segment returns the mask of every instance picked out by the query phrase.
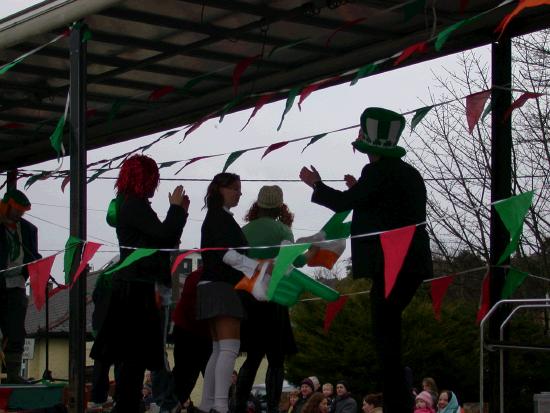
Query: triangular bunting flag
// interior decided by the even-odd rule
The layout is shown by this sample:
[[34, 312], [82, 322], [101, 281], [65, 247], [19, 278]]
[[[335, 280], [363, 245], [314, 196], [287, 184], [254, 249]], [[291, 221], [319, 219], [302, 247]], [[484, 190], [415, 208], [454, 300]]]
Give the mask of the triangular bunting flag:
[[86, 266], [93, 257], [97, 251], [102, 245], [98, 243], [87, 241], [85, 245], [79, 265], [73, 277], [72, 284], [77, 282], [81, 274], [84, 270]]
[[175, 174], [176, 175], [180, 172], [187, 166], [200, 160], [212, 157], [217, 155], [207, 155], [205, 156], [201, 156], [195, 157], [187, 161]]
[[384, 258], [385, 297], [387, 298], [390, 294], [394, 286], [408, 251], [411, 242], [416, 229], [416, 224], [384, 232], [380, 234], [380, 241], [382, 246]]
[[64, 194], [64, 192], [66, 186], [70, 181], [70, 175], [67, 175], [63, 180], [61, 185], [61, 189]]
[[328, 133], [324, 133], [322, 134], [316, 135], [313, 137], [311, 139], [307, 145], [302, 149], [302, 153], [311, 145], [318, 141], [320, 139], [326, 136], [327, 134]]
[[89, 178], [88, 178], [87, 182], [88, 184], [92, 182], [98, 178], [98, 177], [111, 169], [108, 168], [102, 168], [98, 170]]
[[222, 112], [219, 119], [219, 123], [222, 123], [225, 116], [228, 112], [238, 104], [239, 104], [242, 99], [242, 96], [238, 95], [239, 96], [236, 96], [222, 108], [221, 112]]
[[480, 300], [480, 304], [476, 318], [477, 325], [479, 324], [488, 312], [490, 308], [490, 277], [488, 272], [485, 276], [482, 283], [482, 288]]
[[301, 87], [298, 86], [290, 90], [287, 98], [284, 111], [281, 118], [280, 123], [277, 128], [277, 132], [281, 129], [284, 119], [286, 115], [290, 110], [291, 109], [295, 99], [299, 92], [301, 88]]
[[51, 145], [57, 154], [57, 158], [64, 154], [64, 150], [62, 141], [63, 139], [63, 132], [65, 124], [66, 119], [64, 115], [58, 120], [56, 127], [54, 131], [50, 137], [50, 141]]
[[509, 271], [506, 277], [505, 283], [502, 290], [501, 299], [509, 299], [524, 281], [527, 277], [528, 273], [520, 271], [512, 267]]
[[332, 32], [325, 42], [325, 47], [329, 47], [330, 43], [337, 33], [348, 28], [356, 25], [366, 20], [366, 17], [362, 17], [347, 22]]
[[291, 48], [305, 42], [311, 38], [308, 37], [306, 38], [302, 38], [289, 44], [278, 46], [273, 47], [268, 55], [268, 58], [271, 58], [274, 53], [278, 51], [283, 50], [290, 48]]
[[411, 130], [415, 130], [414, 129], [422, 120], [433, 107], [434, 106], [427, 106], [416, 110], [414, 115], [411, 121]]
[[227, 159], [223, 168], [222, 172], [225, 172], [230, 165], [244, 153], [248, 151], [246, 150], [238, 150], [240, 151], [235, 151], [230, 154]]
[[275, 94], [266, 94], [261, 96], [260, 96], [255, 105], [254, 109], [246, 123], [241, 130], [242, 131], [244, 130], [251, 120], [264, 105], [269, 102], [274, 95]]
[[301, 105], [309, 95], [327, 83], [335, 81], [340, 78], [340, 76], [336, 76], [329, 79], [324, 80], [304, 87], [300, 93], [300, 98], [298, 104], [299, 109], [301, 112]]
[[324, 321], [324, 333], [328, 333], [331, 325], [336, 316], [342, 309], [348, 300], [349, 296], [341, 296], [337, 301], [328, 303], [326, 309]]
[[311, 244], [301, 244], [297, 245], [293, 245], [281, 247], [275, 261], [274, 267], [272, 273], [272, 278], [268, 290], [268, 300], [272, 300], [274, 294], [277, 288], [278, 284], [283, 278], [287, 272], [289, 267], [294, 261], [295, 259], [309, 248]]
[[434, 313], [436, 320], [441, 321], [441, 307], [443, 299], [446, 293], [448, 288], [453, 281], [454, 277], [452, 276], [447, 276], [440, 278], [436, 279], [431, 282], [431, 291], [432, 305]]
[[427, 46], [426, 42], [419, 42], [408, 47], [401, 53], [395, 61], [394, 60], [393, 66], [397, 66], [398, 65], [407, 59], [411, 56], [416, 53], [421, 53], [426, 51], [427, 50]]
[[530, 191], [494, 203], [494, 207], [511, 236], [511, 240], [497, 263], [499, 265], [503, 263], [518, 246], [520, 237], [523, 229], [523, 224], [532, 202], [534, 193]]
[[374, 63], [369, 63], [359, 69], [354, 79], [351, 81], [350, 86], [354, 86], [360, 79], [370, 75], [371, 74], [375, 72], [378, 67], [378, 65]]
[[68, 240], [66, 242], [65, 247], [64, 260], [64, 264], [65, 284], [67, 285], [71, 283], [70, 274], [74, 260], [78, 245], [79, 245], [83, 242], [78, 238], [73, 236], [69, 236]]
[[14, 389], [15, 388], [5, 387], [0, 387], [0, 408], [3, 412], [8, 410], [9, 402], [10, 397]]
[[517, 100], [515, 100], [507, 110], [505, 114], [504, 113], [503, 121], [507, 120], [508, 118], [511, 114], [513, 110], [522, 107], [529, 99], [541, 97], [543, 95], [539, 93], [528, 92], [524, 92]]
[[35, 306], [39, 312], [45, 303], [46, 290], [47, 284], [50, 277], [51, 270], [56, 256], [52, 254], [52, 256], [28, 264], [28, 269], [30, 284]]
[[210, 116], [207, 116], [200, 119], [191, 126], [186, 132], [183, 139], [184, 140], [186, 139], [188, 135], [189, 135], [196, 130], [206, 121], [210, 119]]
[[165, 86], [155, 90], [149, 95], [148, 100], [151, 101], [156, 101], [163, 97], [164, 96], [171, 93], [175, 91], [175, 87], [173, 86]]
[[234, 94], [237, 95], [238, 89], [240, 83], [240, 79], [242, 75], [251, 64], [256, 60], [262, 56], [256, 55], [254, 56], [245, 58], [238, 62], [235, 67], [233, 72], [232, 79], [234, 91]]
[[491, 96], [491, 91], [487, 90], [469, 95], [466, 98], [466, 114], [469, 132], [471, 135], [478, 122], [487, 100]]
[[481, 117], [482, 122], [488, 115], [491, 112], [492, 108], [492, 101], [489, 101], [489, 103], [486, 107]]
[[278, 142], [273, 144], [268, 147], [264, 153], [261, 158], [262, 159], [266, 156], [273, 151], [277, 150], [286, 145], [290, 142], [288, 141], [281, 141], [283, 142]]
[[519, 0], [518, 4], [513, 11], [506, 15], [496, 28], [494, 32], [500, 32], [501, 36], [507, 26], [514, 17], [521, 13], [524, 9], [534, 7], [545, 5], [550, 5], [550, 0]]
[[136, 261], [151, 255], [157, 252], [157, 249], [139, 248], [134, 251], [121, 263], [107, 270], [104, 274], [109, 274], [129, 266]]
[[193, 253], [200, 253], [204, 251], [216, 251], [227, 250], [227, 248], [217, 247], [212, 247], [208, 248], [205, 248], [189, 250], [178, 255], [172, 264], [171, 273], [174, 274], [181, 262], [188, 256]]

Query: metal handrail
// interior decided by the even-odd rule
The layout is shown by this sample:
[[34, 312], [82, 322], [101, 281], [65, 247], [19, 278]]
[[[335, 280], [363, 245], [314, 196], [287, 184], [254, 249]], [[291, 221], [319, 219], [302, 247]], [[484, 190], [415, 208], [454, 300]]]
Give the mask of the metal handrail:
[[[500, 341], [502, 341], [504, 328], [519, 310], [527, 308], [550, 308], [550, 297], [537, 299], [509, 299], [501, 300], [494, 304], [493, 306], [483, 318], [480, 323], [480, 403], [479, 407], [481, 412], [483, 412], [484, 398], [484, 328], [486, 323], [496, 311], [498, 307], [507, 304], [522, 304], [514, 308], [501, 324], [499, 336]], [[504, 348], [499, 348], [499, 390], [500, 412], [504, 413], [504, 403], [503, 384], [504, 380], [503, 375], [503, 354]], [[507, 349], [511, 350], [515, 348], [518, 349], [524, 346], [511, 346]]]

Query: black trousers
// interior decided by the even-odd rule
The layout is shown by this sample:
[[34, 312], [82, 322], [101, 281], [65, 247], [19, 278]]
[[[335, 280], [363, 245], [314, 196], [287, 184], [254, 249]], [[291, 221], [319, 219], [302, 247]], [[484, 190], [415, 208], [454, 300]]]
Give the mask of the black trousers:
[[204, 370], [212, 352], [212, 343], [211, 338], [199, 336], [193, 333], [187, 331], [177, 326], [174, 326], [173, 334], [174, 342], [174, 367], [172, 371], [174, 382], [175, 392], [179, 400], [182, 405], [189, 397], [200, 372], [204, 375]]
[[25, 335], [25, 319], [27, 308], [27, 298], [25, 288], [6, 288], [4, 280], [0, 280], [0, 329], [4, 338], [7, 342], [4, 351], [6, 358], [6, 362], [20, 362], [24, 347]]
[[116, 385], [116, 403], [115, 408], [111, 411], [114, 413], [139, 413], [144, 412], [144, 407], [142, 401], [142, 392], [145, 369], [145, 365], [141, 363], [127, 362], [120, 362], [119, 375]]
[[[95, 360], [94, 363], [93, 370], [91, 399], [94, 403], [101, 404], [107, 401], [110, 386], [109, 373], [112, 363], [109, 363], [102, 360]], [[119, 365], [115, 364], [114, 367], [115, 379], [115, 383], [118, 383], [120, 375]]]
[[384, 282], [383, 275], [379, 275], [374, 278], [370, 295], [373, 332], [376, 348], [382, 364], [382, 383], [384, 404], [383, 409], [385, 413], [397, 413], [412, 412], [414, 407], [414, 398], [407, 383], [405, 371], [401, 360], [402, 352], [402, 313], [411, 301], [422, 281], [424, 275], [407, 272], [401, 272], [398, 277], [395, 285], [387, 300], [384, 296]]

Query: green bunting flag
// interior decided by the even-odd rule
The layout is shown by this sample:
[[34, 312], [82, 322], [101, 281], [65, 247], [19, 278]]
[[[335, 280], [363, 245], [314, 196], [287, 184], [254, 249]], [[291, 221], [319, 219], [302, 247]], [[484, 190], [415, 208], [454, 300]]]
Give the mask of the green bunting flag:
[[296, 258], [306, 251], [311, 246], [310, 242], [305, 244], [291, 245], [292, 246], [281, 247], [278, 255], [276, 258], [271, 280], [269, 286], [267, 295], [269, 300], [271, 300], [277, 288], [278, 284], [285, 276], [290, 266]]
[[417, 110], [416, 111], [411, 121], [411, 130], [415, 130], [414, 129], [422, 120], [433, 107], [434, 106], [426, 106], [428, 107], [424, 107]]
[[346, 219], [351, 211], [342, 211], [344, 212], [335, 213], [327, 222], [322, 228], [322, 230], [325, 234], [326, 240], [333, 240], [338, 239], [345, 238], [349, 237], [350, 233], [351, 222], [344, 223], [343, 221]]
[[302, 89], [301, 85], [296, 87], [292, 88], [289, 92], [286, 102], [285, 108], [281, 118], [280, 123], [277, 128], [278, 132], [281, 128], [285, 117], [292, 107], [296, 97], [300, 92], [301, 88]]
[[517, 289], [524, 281], [527, 277], [528, 273], [523, 272], [511, 267], [506, 277], [505, 284], [503, 287], [501, 297], [502, 299], [506, 299], [510, 298]]
[[77, 247], [83, 242], [80, 239], [71, 235], [66, 242], [65, 246], [64, 261], [65, 286], [71, 284], [71, 271], [74, 260], [75, 255], [77, 251]]
[[354, 79], [351, 81], [350, 86], [354, 86], [360, 79], [370, 75], [374, 73], [377, 69], [378, 68], [378, 64], [374, 63], [369, 63], [359, 69]]
[[491, 111], [492, 109], [492, 101], [489, 101], [489, 102], [484, 111], [481, 117], [482, 122]]
[[120, 264], [105, 271], [105, 274], [110, 274], [116, 271], [118, 271], [130, 265], [136, 261], [151, 255], [158, 251], [157, 249], [139, 248], [134, 251]]
[[273, 54], [278, 51], [294, 47], [295, 46], [305, 42], [311, 38], [308, 37], [306, 38], [302, 38], [292, 43], [280, 46], [275, 46], [270, 52], [268, 56], [268, 58], [272, 57]]
[[101, 175], [106, 172], [110, 170], [109, 168], [102, 168], [98, 170], [87, 180], [87, 182], [88, 184], [94, 181], [95, 180]]
[[64, 156], [64, 150], [62, 141], [63, 139], [63, 132], [65, 124], [66, 119], [64, 114], [58, 121], [56, 127], [54, 131], [50, 137], [50, 141], [51, 145], [57, 154], [58, 160], [63, 153]]
[[327, 135], [327, 133], [321, 133], [323, 134], [314, 135], [316, 136], [312, 137], [308, 144], [302, 149], [302, 153], [311, 145], [318, 141], [319, 140]]
[[229, 111], [239, 103], [240, 103], [242, 99], [242, 95], [237, 95], [229, 102], [222, 108], [221, 115], [219, 119], [219, 123], [222, 123], [225, 116]]
[[483, 14], [480, 14], [475, 16], [462, 20], [441, 31], [438, 35], [434, 46], [436, 51], [440, 51], [443, 46], [446, 42], [452, 33], [457, 30], [463, 26], [475, 21]]
[[0, 75], [3, 75], [13, 67], [19, 63], [23, 60], [23, 58], [19, 58], [15, 60], [0, 67]]
[[82, 43], [85, 43], [92, 39], [92, 33], [90, 29], [88, 28], [86, 28], [84, 32], [82, 34]]
[[499, 265], [505, 261], [518, 246], [520, 237], [521, 236], [525, 219], [533, 200], [534, 191], [529, 191], [494, 203], [494, 207], [511, 236], [511, 240], [497, 263]]
[[225, 172], [230, 165], [244, 153], [248, 151], [246, 150], [238, 150], [240, 151], [235, 151], [230, 154], [227, 159], [223, 168], [222, 172]]

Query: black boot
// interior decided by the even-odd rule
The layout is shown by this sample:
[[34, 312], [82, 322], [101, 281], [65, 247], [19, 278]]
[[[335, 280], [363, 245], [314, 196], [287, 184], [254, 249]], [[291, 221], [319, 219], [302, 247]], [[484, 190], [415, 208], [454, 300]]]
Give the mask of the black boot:
[[233, 413], [245, 413], [247, 409], [247, 403], [255, 378], [257, 370], [257, 366], [254, 366], [255, 362], [248, 356], [247, 359], [240, 369], [237, 380], [235, 395], [235, 409]]
[[279, 366], [275, 367], [269, 366], [267, 371], [266, 378], [266, 387], [267, 409], [267, 413], [279, 413], [279, 405], [282, 391], [282, 387], [284, 378], [284, 366]]
[[21, 355], [17, 354], [18, 355], [10, 354], [6, 354], [6, 361], [5, 359], [6, 367], [6, 373], [7, 377], [3, 384], [28, 384], [27, 380], [20, 376], [21, 368]]

